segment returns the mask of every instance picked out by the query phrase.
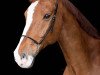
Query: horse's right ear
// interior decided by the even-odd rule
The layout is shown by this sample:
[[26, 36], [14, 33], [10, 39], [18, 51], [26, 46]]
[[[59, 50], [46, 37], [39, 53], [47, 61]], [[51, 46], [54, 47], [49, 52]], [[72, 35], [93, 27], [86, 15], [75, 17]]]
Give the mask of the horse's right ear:
[[31, 3], [35, 1], [37, 0], [29, 0], [30, 4]]

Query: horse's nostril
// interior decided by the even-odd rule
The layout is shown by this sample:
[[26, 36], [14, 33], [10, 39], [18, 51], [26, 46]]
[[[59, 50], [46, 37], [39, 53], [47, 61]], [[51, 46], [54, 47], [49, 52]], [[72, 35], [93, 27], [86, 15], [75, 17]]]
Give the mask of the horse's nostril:
[[21, 59], [26, 58], [26, 54], [24, 52], [21, 57]]

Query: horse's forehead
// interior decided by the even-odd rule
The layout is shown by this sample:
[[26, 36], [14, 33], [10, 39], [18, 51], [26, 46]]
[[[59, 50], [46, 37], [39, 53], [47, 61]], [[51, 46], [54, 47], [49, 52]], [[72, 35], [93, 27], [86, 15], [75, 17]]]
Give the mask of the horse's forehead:
[[25, 11], [25, 15], [27, 15], [26, 21], [26, 25], [23, 32], [23, 35], [27, 35], [26, 34], [32, 22], [32, 17], [34, 13], [35, 7], [37, 6], [38, 2], [38, 1], [33, 2], [35, 3], [31, 3], [31, 4], [28, 8], [26, 13]]
[[30, 6], [28, 8], [29, 11], [34, 10], [36, 6], [38, 3], [38, 1], [34, 1], [36, 2], [32, 2]]

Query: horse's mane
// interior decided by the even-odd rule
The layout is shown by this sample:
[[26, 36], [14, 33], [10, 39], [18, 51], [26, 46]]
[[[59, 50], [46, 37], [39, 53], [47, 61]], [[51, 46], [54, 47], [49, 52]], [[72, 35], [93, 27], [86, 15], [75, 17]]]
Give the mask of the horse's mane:
[[76, 18], [81, 28], [90, 35], [95, 38], [98, 38], [99, 40], [100, 36], [98, 32], [93, 26], [85, 17], [86, 16], [82, 16], [84, 15], [72, 4], [69, 0], [62, 0], [64, 5]]

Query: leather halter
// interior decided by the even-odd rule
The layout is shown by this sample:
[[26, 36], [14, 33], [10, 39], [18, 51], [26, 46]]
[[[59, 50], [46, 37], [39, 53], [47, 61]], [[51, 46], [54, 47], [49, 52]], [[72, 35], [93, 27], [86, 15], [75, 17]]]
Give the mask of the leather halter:
[[23, 36], [30, 39], [31, 40], [36, 44], [41, 44], [44, 40], [48, 33], [53, 29], [56, 17], [56, 15], [58, 7], [58, 0], [56, 0], [56, 2], [53, 15], [51, 19], [49, 27], [44, 35], [40, 41], [41, 42], [38, 42], [32, 38], [26, 35], [21, 35]]

